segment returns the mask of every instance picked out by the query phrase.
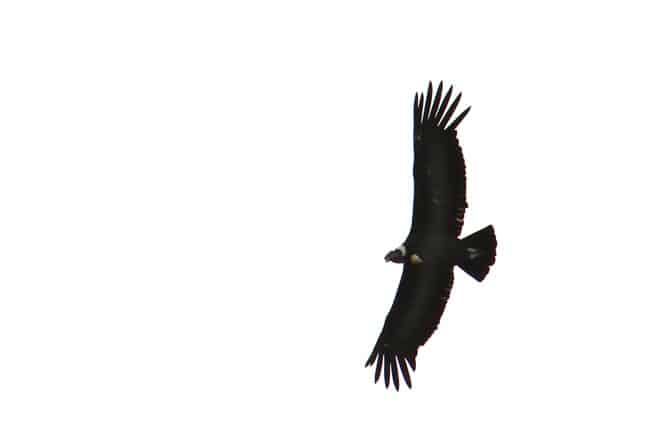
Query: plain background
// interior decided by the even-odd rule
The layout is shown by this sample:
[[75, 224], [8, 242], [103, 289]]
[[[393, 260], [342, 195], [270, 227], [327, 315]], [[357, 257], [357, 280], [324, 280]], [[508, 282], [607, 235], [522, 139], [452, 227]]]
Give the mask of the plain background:
[[[634, 2], [397, 2], [184, 2], [132, 1], [3, 1], [0, 13], [0, 426], [4, 430], [203, 430], [318, 429], [560, 430], [587, 429], [646, 430], [648, 388], [645, 173], [647, 76], [645, 14]], [[463, 92], [462, 105], [474, 107], [458, 130], [467, 163], [469, 204], [464, 235], [493, 222], [499, 239], [498, 263], [482, 285], [456, 270], [455, 286], [439, 330], [419, 352], [413, 390], [386, 391], [363, 365], [374, 344], [396, 290], [401, 268], [381, 262], [385, 252], [401, 243], [409, 227], [411, 200], [411, 107], [414, 93], [441, 79]]]

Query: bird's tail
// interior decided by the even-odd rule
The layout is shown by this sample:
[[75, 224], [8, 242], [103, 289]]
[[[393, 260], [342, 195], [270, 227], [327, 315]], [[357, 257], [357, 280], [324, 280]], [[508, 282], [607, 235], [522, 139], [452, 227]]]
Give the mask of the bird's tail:
[[489, 271], [490, 267], [495, 262], [497, 242], [493, 226], [490, 225], [464, 238], [460, 241], [461, 249], [459, 260], [457, 264], [468, 274], [478, 281], [483, 281]]

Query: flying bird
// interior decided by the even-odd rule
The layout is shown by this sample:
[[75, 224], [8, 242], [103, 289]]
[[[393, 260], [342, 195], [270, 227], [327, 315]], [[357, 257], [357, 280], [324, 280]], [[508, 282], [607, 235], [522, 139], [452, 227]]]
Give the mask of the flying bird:
[[437, 327], [446, 305], [454, 280], [453, 268], [455, 264], [479, 282], [483, 281], [495, 261], [497, 243], [493, 226], [488, 226], [460, 240], [466, 207], [466, 183], [464, 159], [458, 142], [456, 129], [470, 110], [470, 106], [450, 121], [461, 99], [461, 93], [450, 103], [453, 87], [443, 94], [443, 81], [434, 92], [430, 81], [426, 96], [416, 93], [414, 100], [414, 169], [414, 194], [411, 227], [408, 235], [402, 245], [386, 254], [385, 261], [403, 264], [403, 269], [396, 295], [381, 332], [365, 366], [373, 365], [376, 361], [375, 382], [379, 380], [382, 371], [386, 388], [393, 382], [395, 389], [399, 390], [400, 374], [409, 388], [411, 384], [410, 370], [415, 371], [418, 348], [425, 344]]

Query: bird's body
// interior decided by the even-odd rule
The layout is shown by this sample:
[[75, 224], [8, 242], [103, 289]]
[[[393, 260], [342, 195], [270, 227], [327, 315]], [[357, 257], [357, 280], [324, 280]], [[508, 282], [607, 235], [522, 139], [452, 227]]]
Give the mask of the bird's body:
[[444, 98], [442, 82], [434, 96], [430, 82], [426, 99], [417, 94], [414, 103], [414, 195], [411, 227], [408, 236], [401, 246], [387, 254], [386, 260], [403, 264], [403, 271], [395, 299], [385, 321], [382, 331], [366, 365], [372, 365], [377, 360], [375, 378], [377, 382], [383, 371], [387, 388], [392, 378], [395, 388], [399, 389], [399, 369], [407, 385], [411, 387], [408, 365], [415, 370], [417, 349], [425, 343], [436, 329], [445, 308], [454, 281], [453, 268], [458, 265], [479, 281], [483, 280], [494, 261], [496, 242], [493, 227], [489, 226], [464, 239], [459, 240], [466, 206], [466, 183], [464, 159], [457, 139], [456, 128], [471, 108], [464, 110], [452, 123], [448, 124], [459, 102], [461, 95], [448, 107], [452, 91], [452, 86]]

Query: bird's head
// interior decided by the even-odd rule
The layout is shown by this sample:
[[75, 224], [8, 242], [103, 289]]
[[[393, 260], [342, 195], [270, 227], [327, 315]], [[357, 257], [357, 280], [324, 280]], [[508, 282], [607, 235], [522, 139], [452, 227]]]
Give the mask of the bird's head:
[[408, 255], [405, 245], [401, 245], [401, 246], [389, 252], [385, 256], [385, 262], [391, 262], [401, 264], [408, 262], [408, 261], [413, 264], [418, 264], [423, 262], [423, 260], [418, 254], [414, 253]]

